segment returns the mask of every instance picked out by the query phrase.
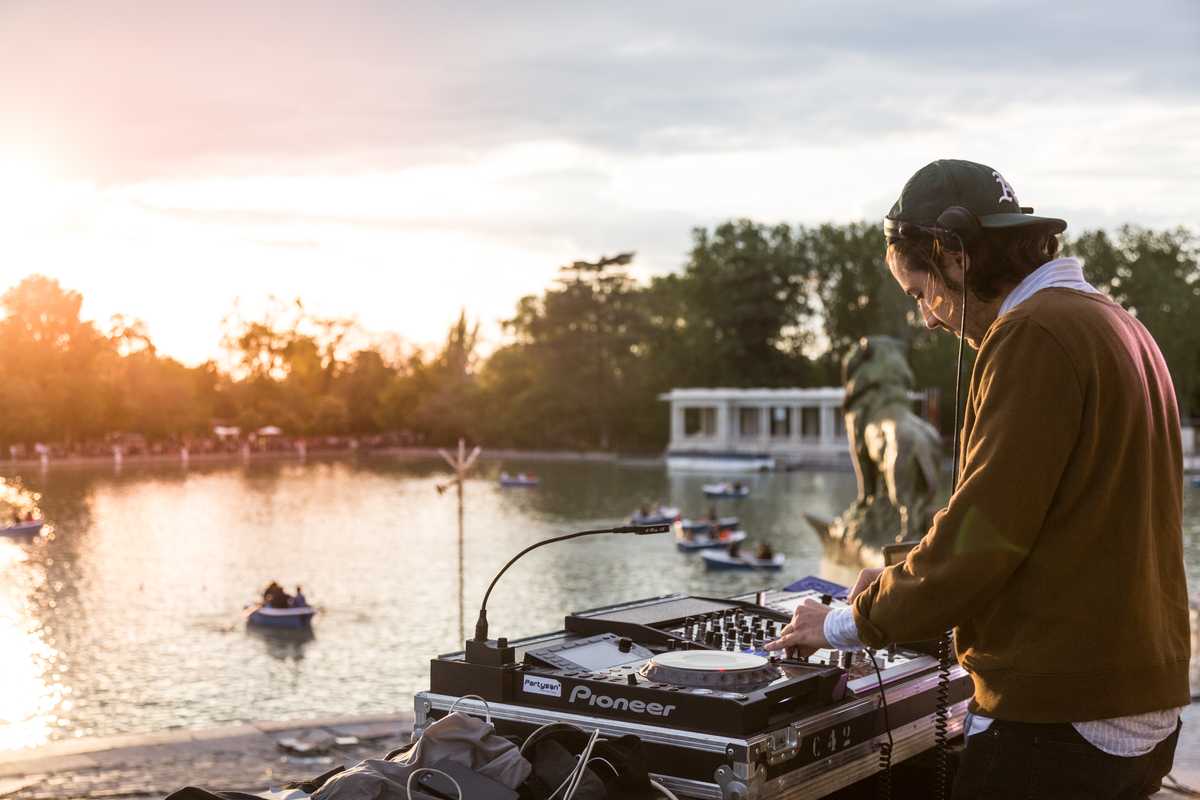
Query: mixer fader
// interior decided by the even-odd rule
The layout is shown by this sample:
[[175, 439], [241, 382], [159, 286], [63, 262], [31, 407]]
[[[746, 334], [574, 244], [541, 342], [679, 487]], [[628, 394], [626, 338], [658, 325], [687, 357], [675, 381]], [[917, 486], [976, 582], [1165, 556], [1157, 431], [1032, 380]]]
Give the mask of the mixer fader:
[[[859, 688], [862, 679], [876, 680], [875, 665], [883, 672], [885, 684], [891, 675], [906, 673], [911, 670], [904, 669], [918, 659], [923, 659], [922, 654], [910, 650], [893, 647], [871, 654], [864, 651], [842, 651], [830, 649], [820, 649], [806, 657], [791, 656], [796, 660], [816, 665], [839, 666], [849, 673], [852, 689]], [[772, 590], [758, 593], [751, 598], [770, 610], [783, 615], [789, 619], [796, 608], [807, 601], [817, 602], [832, 608], [844, 608], [849, 606], [847, 601], [816, 589], [804, 589], [798, 591]]]

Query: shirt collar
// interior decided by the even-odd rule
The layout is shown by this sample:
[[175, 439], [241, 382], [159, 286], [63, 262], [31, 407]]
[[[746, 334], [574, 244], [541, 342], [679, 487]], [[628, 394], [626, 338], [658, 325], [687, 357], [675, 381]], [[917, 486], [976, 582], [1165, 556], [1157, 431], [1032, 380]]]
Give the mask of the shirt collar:
[[1041, 290], [1049, 288], [1068, 288], [1091, 293], [1101, 293], [1085, 280], [1082, 269], [1082, 261], [1073, 257], [1061, 257], [1045, 263], [1024, 278], [1005, 299], [1000, 308], [998, 316], [1012, 310]]

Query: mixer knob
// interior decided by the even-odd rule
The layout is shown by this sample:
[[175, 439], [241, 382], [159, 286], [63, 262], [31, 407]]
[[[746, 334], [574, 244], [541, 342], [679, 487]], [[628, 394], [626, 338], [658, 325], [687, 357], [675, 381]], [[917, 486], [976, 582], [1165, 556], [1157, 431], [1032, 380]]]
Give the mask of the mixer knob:
[[827, 605], [831, 605], [833, 599], [831, 594], [822, 594], [820, 600], [822, 604]]
[[841, 668], [848, 669], [854, 664], [855, 653], [852, 651], [842, 651], [840, 655]]
[[627, 684], [631, 686], [636, 686], [638, 682], [637, 678], [635, 673], [629, 673], [627, 676]]
[[633, 644], [632, 639], [625, 637], [618, 638], [618, 650], [622, 653], [630, 653]]
[[676, 649], [677, 644], [676, 640], [672, 638], [667, 640], [667, 650], [672, 651]]

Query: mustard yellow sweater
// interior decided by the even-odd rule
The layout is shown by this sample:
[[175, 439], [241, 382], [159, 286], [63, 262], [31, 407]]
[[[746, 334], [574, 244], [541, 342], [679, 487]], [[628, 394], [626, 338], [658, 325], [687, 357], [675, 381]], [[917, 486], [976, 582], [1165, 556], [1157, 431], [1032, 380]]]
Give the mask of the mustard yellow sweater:
[[1119, 717], [1188, 704], [1189, 618], [1182, 550], [1182, 458], [1179, 415], [1168, 369], [1152, 337], [1137, 320], [1104, 296], [1057, 288], [1043, 290], [997, 320], [983, 338], [972, 373], [963, 426], [961, 485], [905, 562], [890, 568], [853, 603], [859, 636], [870, 646], [931, 639], [954, 625], [958, 661], [975, 677], [974, 709], [995, 718], [1033, 722], [1072, 722]]

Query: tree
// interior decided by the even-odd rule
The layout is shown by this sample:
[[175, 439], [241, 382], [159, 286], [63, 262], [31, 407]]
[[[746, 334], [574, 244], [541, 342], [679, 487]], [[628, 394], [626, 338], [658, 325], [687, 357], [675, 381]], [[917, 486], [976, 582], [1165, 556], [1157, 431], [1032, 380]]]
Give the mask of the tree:
[[460, 438], [476, 438], [480, 424], [479, 395], [475, 378], [479, 332], [478, 323], [471, 324], [464, 309], [449, 331], [442, 349], [430, 360], [419, 352], [412, 355], [403, 370], [397, 372], [381, 394], [376, 419], [386, 427], [416, 432], [437, 443], [445, 444]]
[[[680, 331], [692, 355], [693, 374], [689, 384], [741, 386], [778, 386], [795, 385], [802, 371], [804, 349], [813, 343], [812, 330], [805, 324], [812, 316], [806, 271], [792, 231], [786, 224], [769, 227], [743, 219], [719, 224], [712, 232], [699, 228], [693, 230], [693, 248], [682, 275], [674, 284], [684, 305]], [[660, 292], [673, 285], [668, 282], [659, 285]]]
[[[536, 414], [545, 433], [545, 441], [561, 447], [609, 449], [621, 443], [631, 400], [645, 400], [628, 392], [643, 361], [638, 349], [645, 336], [645, 321], [636, 286], [626, 269], [635, 254], [623, 253], [591, 261], [577, 261], [560, 268], [558, 280], [539, 297], [528, 296], [519, 301], [516, 315], [503, 324], [516, 341], [487, 377], [490, 388], [521, 386], [518, 395], [507, 398], [516, 412]], [[513, 369], [521, 376], [514, 380], [502, 374], [503, 369]]]
[[26, 418], [29, 428], [11, 431], [14, 438], [74, 440], [103, 433], [102, 403], [97, 403], [93, 376], [99, 359], [113, 350], [112, 344], [91, 323], [80, 319], [82, 296], [77, 292], [64, 290], [57, 281], [40, 275], [31, 275], [0, 297], [0, 306], [6, 314], [0, 321], [0, 379], [16, 382], [11, 396], [14, 403], [30, 399], [41, 407], [41, 413], [17, 412]]

